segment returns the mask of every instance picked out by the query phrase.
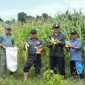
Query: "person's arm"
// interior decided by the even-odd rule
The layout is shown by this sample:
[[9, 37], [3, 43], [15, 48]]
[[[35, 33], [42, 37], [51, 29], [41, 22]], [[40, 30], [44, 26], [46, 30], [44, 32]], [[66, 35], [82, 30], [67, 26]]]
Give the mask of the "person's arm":
[[69, 47], [77, 50], [80, 50], [82, 48], [82, 44], [81, 40], [79, 40], [76, 46], [71, 46]]
[[0, 42], [0, 48], [3, 48], [3, 46]]
[[29, 47], [29, 44], [26, 42], [24, 42], [24, 50], [26, 50], [27, 51]]
[[[51, 41], [48, 40], [47, 47], [52, 48], [53, 46], [53, 44], [49, 42]], [[51, 39], [51, 36], [47, 37], [50, 39]]]
[[48, 41], [47, 47], [51, 48], [52, 47], [54, 46], [49, 42]]
[[24, 45], [25, 57], [29, 56], [28, 55], [28, 52], [29, 46], [26, 41], [25, 43], [24, 41]]
[[2, 41], [3, 40], [1, 34], [0, 36], [0, 48], [3, 48]]
[[12, 42], [12, 46], [15, 47], [16, 46], [15, 43], [14, 38], [13, 36]]
[[65, 44], [66, 38], [64, 34], [61, 41], [59, 41], [59, 44], [62, 46], [66, 45]]

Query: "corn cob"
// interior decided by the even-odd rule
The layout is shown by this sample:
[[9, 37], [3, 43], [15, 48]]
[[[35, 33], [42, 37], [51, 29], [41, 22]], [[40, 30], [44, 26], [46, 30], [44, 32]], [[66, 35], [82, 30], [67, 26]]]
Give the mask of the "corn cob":
[[43, 45], [40, 45], [35, 47], [36, 49], [36, 54], [41, 54], [43, 47]]
[[65, 47], [70, 47], [71, 45], [69, 41], [66, 41], [65, 43]]

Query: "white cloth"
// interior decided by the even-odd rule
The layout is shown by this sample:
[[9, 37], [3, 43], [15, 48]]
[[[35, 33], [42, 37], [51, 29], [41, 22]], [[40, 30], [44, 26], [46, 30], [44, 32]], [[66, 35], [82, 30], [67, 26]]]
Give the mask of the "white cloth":
[[6, 47], [6, 57], [7, 67], [9, 71], [14, 72], [17, 70], [17, 47]]

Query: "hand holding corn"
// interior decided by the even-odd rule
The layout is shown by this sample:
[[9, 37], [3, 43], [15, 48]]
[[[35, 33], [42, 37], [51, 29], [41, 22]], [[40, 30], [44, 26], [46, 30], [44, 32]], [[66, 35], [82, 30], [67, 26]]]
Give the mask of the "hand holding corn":
[[24, 41], [24, 46], [27, 52], [29, 45], [29, 44], [25, 42]]
[[56, 39], [52, 38], [50, 39], [49, 40], [49, 41], [52, 45], [54, 49], [55, 47], [55, 45], [59, 43], [60, 43], [60, 41]]
[[54, 44], [54, 45], [59, 43], [60, 41], [56, 39], [52, 38], [48, 40], [50, 41], [49, 42], [52, 44]]
[[71, 45], [69, 41], [66, 41], [65, 43], [65, 47], [69, 48]]
[[43, 50], [43, 45], [40, 45], [35, 47], [36, 49], [36, 54], [41, 54]]

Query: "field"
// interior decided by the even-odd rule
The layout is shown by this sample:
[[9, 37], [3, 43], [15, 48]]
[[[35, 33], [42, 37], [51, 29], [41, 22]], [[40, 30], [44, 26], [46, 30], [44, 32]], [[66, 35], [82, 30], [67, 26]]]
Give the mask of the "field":
[[[73, 84], [78, 85], [85, 85], [85, 79], [81, 79], [77, 78], [78, 79], [72, 79], [70, 78], [69, 63], [69, 53], [65, 50], [66, 69], [65, 72], [66, 70], [66, 78], [64, 81], [62, 77], [58, 75], [54, 76], [49, 75], [52, 73], [48, 70], [49, 68], [49, 49], [47, 47], [47, 41], [48, 35], [52, 33], [52, 32], [51, 28], [54, 23], [56, 23], [60, 25], [61, 29], [62, 32], [66, 35], [66, 39], [69, 40], [70, 40], [70, 34], [69, 36], [70, 31], [75, 29], [78, 33], [78, 34], [81, 39], [83, 43], [83, 48], [82, 46], [83, 52], [83, 61], [85, 64], [85, 56], [84, 51], [85, 53], [84, 49], [85, 45], [85, 16], [81, 13], [83, 12], [75, 12], [72, 14], [71, 14], [68, 12], [64, 13], [66, 14], [57, 14], [55, 18], [53, 18], [52, 22], [48, 21], [49, 22], [43, 22], [43, 23], [39, 25], [33, 24], [36, 23], [35, 21], [31, 23], [26, 23], [22, 24], [18, 22], [15, 22], [11, 24], [13, 28], [13, 35], [15, 36], [15, 40], [16, 44], [18, 47], [18, 68], [17, 72], [12, 75], [10, 75], [8, 71], [7, 75], [7, 79], [5, 80], [4, 81], [1, 77], [0, 80], [0, 85], [75, 85]], [[42, 55], [42, 71], [41, 75], [40, 75], [36, 77], [35, 76], [34, 71], [34, 67], [31, 68], [30, 72], [30, 76], [28, 81], [24, 81], [23, 78], [23, 67], [26, 60], [26, 54], [24, 50], [23, 49], [24, 40], [25, 42], [30, 36], [30, 32], [32, 28], [35, 28], [37, 30], [39, 38], [41, 38], [43, 40], [45, 48], [44, 53]], [[0, 33], [4, 32], [3, 31], [3, 28], [5, 24], [1, 22], [0, 25], [0, 31], [1, 29]], [[46, 73], [46, 71], [48, 71], [47, 75]], [[44, 75], [45, 73], [46, 75]]]

